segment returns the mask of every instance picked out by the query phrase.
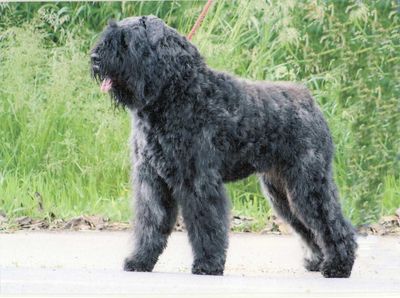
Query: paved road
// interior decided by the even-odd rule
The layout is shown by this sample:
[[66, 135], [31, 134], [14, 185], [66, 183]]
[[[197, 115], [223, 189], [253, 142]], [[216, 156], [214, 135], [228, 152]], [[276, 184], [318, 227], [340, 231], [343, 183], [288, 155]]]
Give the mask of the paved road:
[[129, 249], [129, 232], [20, 232], [12, 234], [0, 234], [0, 294], [41, 294], [45, 293], [56, 294], [123, 294], [152, 295], [165, 297], [190, 293], [192, 297], [214, 294], [233, 297], [245, 297], [249, 294], [263, 296], [273, 293], [290, 293], [298, 298], [298, 292], [304, 295], [311, 293], [346, 293], [351, 296], [366, 297], [385, 293], [391, 296], [400, 296], [400, 237], [360, 237], [358, 256], [351, 279], [325, 279], [318, 273], [307, 273], [301, 266], [302, 252], [297, 238], [290, 236], [271, 236], [252, 234], [230, 234], [230, 246], [224, 277], [196, 276], [189, 274], [192, 257], [186, 233], [173, 233], [168, 246], [155, 268], [154, 273], [131, 273], [121, 271], [122, 261]]

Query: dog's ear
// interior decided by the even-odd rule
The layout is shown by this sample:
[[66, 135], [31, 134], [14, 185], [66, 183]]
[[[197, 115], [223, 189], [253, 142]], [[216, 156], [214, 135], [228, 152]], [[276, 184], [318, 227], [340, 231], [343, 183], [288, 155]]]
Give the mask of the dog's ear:
[[155, 47], [158, 43], [164, 36], [164, 24], [162, 20], [154, 16], [150, 15], [151, 16], [143, 17], [142, 19], [146, 32], [147, 37], [149, 42], [152, 47]]
[[111, 28], [116, 28], [118, 27], [117, 22], [113, 19], [109, 19], [108, 22], [108, 26]]
[[121, 45], [124, 49], [127, 49], [129, 45], [129, 41], [130, 39], [129, 35], [129, 31], [124, 29], [120, 29], [118, 33], [119, 41]]

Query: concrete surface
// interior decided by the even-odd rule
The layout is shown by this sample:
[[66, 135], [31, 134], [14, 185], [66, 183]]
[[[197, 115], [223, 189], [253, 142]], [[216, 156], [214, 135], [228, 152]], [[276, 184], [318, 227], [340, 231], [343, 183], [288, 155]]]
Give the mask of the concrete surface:
[[325, 279], [318, 273], [306, 272], [301, 265], [302, 253], [298, 239], [292, 236], [272, 236], [253, 234], [231, 234], [225, 276], [219, 277], [190, 275], [190, 268], [192, 259], [190, 247], [185, 233], [174, 233], [171, 237], [167, 248], [157, 264], [153, 273], [135, 273], [122, 271], [122, 261], [126, 255], [130, 245], [128, 232], [89, 232], [20, 232], [12, 234], [0, 234], [0, 294], [135, 294], [140, 296], [151, 295], [166, 297], [191, 293], [191, 297], [211, 295], [238, 297], [250, 295], [263, 297], [272, 293], [290, 295], [323, 294], [326, 298], [335, 293], [348, 294], [352, 297], [363, 297], [388, 295], [400, 297], [400, 237], [361, 237], [358, 241], [360, 246], [356, 263], [350, 279]]

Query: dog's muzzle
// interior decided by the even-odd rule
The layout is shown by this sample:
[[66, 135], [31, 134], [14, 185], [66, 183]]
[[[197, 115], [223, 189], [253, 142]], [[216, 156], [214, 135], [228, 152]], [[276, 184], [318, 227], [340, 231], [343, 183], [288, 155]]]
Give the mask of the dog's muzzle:
[[[112, 80], [109, 78], [107, 77], [103, 79], [100, 88], [100, 90], [105, 93], [110, 91], [112, 87]], [[92, 67], [95, 72], [98, 72], [100, 69], [99, 65], [97, 65], [100, 59], [99, 55], [96, 53], [92, 53], [91, 56], [91, 58], [93, 65]]]

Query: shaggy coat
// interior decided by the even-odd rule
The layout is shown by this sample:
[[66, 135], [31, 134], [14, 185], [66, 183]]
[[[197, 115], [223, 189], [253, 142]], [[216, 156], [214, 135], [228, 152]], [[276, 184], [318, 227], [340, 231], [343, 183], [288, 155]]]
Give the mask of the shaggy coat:
[[308, 90], [302, 85], [286, 82], [247, 81], [209, 68], [194, 45], [158, 18], [152, 16], [131, 18], [109, 24], [91, 52], [92, 72], [96, 79], [102, 82], [102, 91], [109, 91], [116, 103], [128, 108], [132, 115], [133, 188], [135, 196], [134, 250], [125, 261], [125, 271], [151, 271], [164, 248], [176, 221], [178, 205], [181, 209], [194, 254], [193, 274], [223, 274], [228, 244], [229, 218], [229, 202], [223, 183], [245, 178], [255, 173], [260, 177], [262, 187], [277, 213], [299, 234], [308, 250], [304, 265], [308, 270], [319, 271], [326, 277], [349, 277], [354, 262], [356, 245], [353, 228], [342, 215], [337, 188], [333, 180], [332, 167], [333, 146], [331, 134], [322, 114]]

